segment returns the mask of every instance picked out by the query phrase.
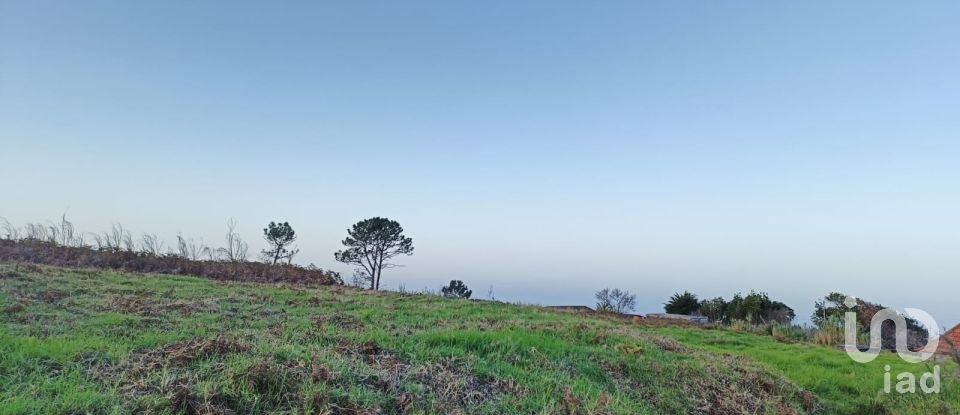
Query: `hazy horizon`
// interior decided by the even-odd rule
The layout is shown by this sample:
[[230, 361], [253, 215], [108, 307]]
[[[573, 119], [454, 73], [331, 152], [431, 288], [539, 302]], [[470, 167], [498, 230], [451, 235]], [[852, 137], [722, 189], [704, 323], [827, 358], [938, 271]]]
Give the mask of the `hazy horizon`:
[[960, 232], [960, 124], [960, 74], [958, 3], [915, 4], [893, 2], [715, 3], [616, 3], [561, 5], [552, 2], [460, 4], [432, 2], [257, 5], [244, 2], [170, 2], [151, 4], [101, 1], [59, 4], [0, 0], [0, 176], [5, 177], [0, 215], [15, 224], [58, 219], [63, 212], [82, 231], [103, 232], [117, 221], [136, 234], [153, 232], [172, 244], [178, 232], [218, 245], [232, 216], [254, 255], [263, 245], [261, 230], [269, 221], [289, 221], [299, 234], [300, 262], [351, 275], [351, 268], [332, 259], [350, 224], [373, 215], [397, 219], [413, 239], [417, 252], [383, 275], [384, 286], [435, 289], [454, 278], [463, 280], [483, 299], [491, 285], [498, 299], [548, 304], [592, 304], [595, 290], [615, 286], [638, 294], [638, 313], [658, 312], [671, 293], [688, 290], [705, 299], [758, 289], [789, 304], [805, 322], [817, 298], [836, 290], [890, 306], [925, 309], [948, 329], [960, 321], [953, 293], [958, 287]]

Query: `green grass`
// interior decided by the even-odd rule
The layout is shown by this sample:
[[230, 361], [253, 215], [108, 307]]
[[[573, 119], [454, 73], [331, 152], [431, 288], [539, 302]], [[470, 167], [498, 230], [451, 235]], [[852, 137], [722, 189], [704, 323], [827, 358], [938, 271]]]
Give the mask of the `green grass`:
[[[493, 414], [516, 413], [547, 414], [829, 413], [854, 414], [878, 408], [904, 413], [935, 413], [959, 407], [956, 381], [944, 379], [945, 389], [941, 396], [895, 398], [878, 395], [883, 374], [872, 365], [856, 365], [841, 352], [821, 347], [777, 343], [768, 337], [718, 330], [649, 326], [618, 319], [593, 317], [532, 307], [481, 301], [451, 300], [431, 296], [363, 291], [340, 287], [310, 289], [270, 285], [219, 282], [189, 277], [0, 264], [0, 414], [55, 413], [216, 413]], [[894, 357], [884, 356], [882, 361], [906, 370]]]
[[[747, 356], [762, 363], [770, 369], [787, 377], [831, 404], [831, 410], [838, 413], [889, 414], [960, 414], [960, 382], [956, 379], [957, 369], [953, 363], [937, 358], [925, 364], [912, 364], [904, 362], [895, 353], [885, 352], [868, 364], [855, 363], [841, 350], [837, 348], [805, 343], [780, 343], [772, 337], [723, 329], [701, 330], [676, 327], [663, 327], [654, 329], [659, 333], [670, 336], [686, 344], [723, 353], [734, 353]], [[897, 385], [896, 375], [903, 372], [911, 372], [918, 378], [924, 373], [933, 371], [934, 364], [941, 366], [942, 389], [940, 394], [926, 395], [922, 393], [904, 395], [884, 392], [885, 366], [890, 366], [892, 375], [891, 386]]]

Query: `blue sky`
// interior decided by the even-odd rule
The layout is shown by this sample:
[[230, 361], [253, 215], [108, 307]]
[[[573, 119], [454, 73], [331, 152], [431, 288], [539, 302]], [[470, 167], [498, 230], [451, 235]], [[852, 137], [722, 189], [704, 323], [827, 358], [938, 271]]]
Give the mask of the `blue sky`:
[[261, 229], [269, 220], [289, 220], [300, 233], [300, 261], [348, 273], [332, 256], [350, 223], [378, 214], [399, 220], [414, 239], [418, 252], [384, 278], [384, 285], [435, 288], [453, 278], [463, 279], [484, 297], [491, 285], [498, 298], [543, 303], [591, 304], [594, 290], [617, 286], [639, 294], [639, 312], [654, 312], [671, 293], [687, 289], [709, 298], [757, 288], [787, 302], [806, 318], [815, 298], [836, 289], [894, 306], [926, 309], [945, 326], [960, 322], [957, 300], [960, 238], [960, 49], [960, 5], [954, 2], [601, 2], [239, 2], [235, 1], [61, 2], [0, 0], [0, 174], [4, 178], [0, 215], [18, 223], [56, 218], [64, 212], [83, 230], [103, 231], [117, 220], [135, 232], [152, 232], [172, 240], [178, 231], [218, 244], [229, 216], [238, 218], [244, 237], [259, 250]]

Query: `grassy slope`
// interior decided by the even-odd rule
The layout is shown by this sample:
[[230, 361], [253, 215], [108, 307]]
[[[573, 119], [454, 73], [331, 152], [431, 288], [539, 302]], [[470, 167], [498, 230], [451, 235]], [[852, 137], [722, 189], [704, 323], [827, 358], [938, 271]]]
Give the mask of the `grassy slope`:
[[[820, 404], [777, 371], [820, 393], [831, 413], [850, 413], [878, 399], [862, 375], [838, 376], [833, 373], [864, 370], [833, 350], [781, 344], [753, 335], [694, 329], [661, 328], [500, 303], [440, 299], [436, 297], [365, 292], [341, 288], [301, 289], [276, 286], [215, 282], [191, 277], [123, 274], [109, 271], [0, 266], [0, 413], [230, 413], [477, 413], [803, 413]], [[906, 410], [942, 405], [941, 401], [879, 401]], [[812, 356], [814, 364], [802, 366], [798, 356]], [[946, 395], [957, 408], [955, 385]], [[856, 395], [831, 393], [824, 384]], [[677, 344], [669, 335], [695, 347]], [[826, 384], [817, 383], [820, 376], [830, 379]]]
[[[684, 344], [725, 353], [734, 353], [749, 356], [777, 372], [782, 374], [831, 404], [832, 411], [839, 413], [870, 414], [960, 414], [960, 382], [956, 380], [957, 372], [956, 365], [938, 358], [925, 364], [912, 364], [904, 362], [895, 353], [885, 352], [869, 364], [855, 363], [843, 352], [835, 348], [811, 344], [794, 344], [780, 343], [771, 337], [727, 330], [696, 330], [674, 327], [661, 327], [652, 329], [661, 334], [673, 337]], [[932, 371], [933, 365], [941, 365], [942, 387], [940, 395], [904, 395], [883, 393], [885, 367], [891, 366], [892, 385], [896, 385], [896, 374], [909, 371], [919, 378], [922, 373]]]

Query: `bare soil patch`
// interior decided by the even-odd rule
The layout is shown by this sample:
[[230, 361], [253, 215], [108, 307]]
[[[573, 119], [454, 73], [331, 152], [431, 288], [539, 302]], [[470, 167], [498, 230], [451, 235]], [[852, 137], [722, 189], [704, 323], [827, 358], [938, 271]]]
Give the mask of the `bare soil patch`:
[[69, 296], [67, 292], [59, 290], [53, 289], [49, 289], [41, 292], [36, 297], [41, 301], [49, 303], [52, 303]]

